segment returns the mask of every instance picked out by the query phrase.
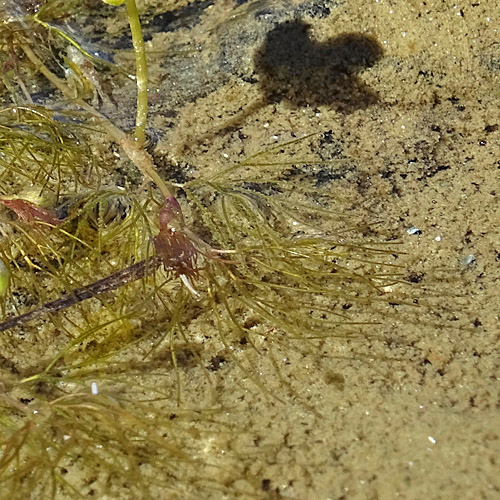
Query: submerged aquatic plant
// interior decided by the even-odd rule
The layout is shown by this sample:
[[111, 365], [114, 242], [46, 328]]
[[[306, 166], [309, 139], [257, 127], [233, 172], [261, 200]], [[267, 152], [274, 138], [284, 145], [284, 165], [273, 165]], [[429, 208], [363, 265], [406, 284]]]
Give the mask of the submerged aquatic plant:
[[[366, 322], [356, 321], [354, 309], [378, 301], [386, 285], [398, 280], [398, 268], [393, 264], [391, 245], [351, 237], [353, 220], [338, 214], [327, 197], [311, 199], [313, 188], [306, 179], [292, 179], [293, 165], [315, 163], [315, 159], [293, 159], [293, 148], [302, 142], [316, 140], [310, 136], [273, 147], [216, 174], [201, 173], [197, 178], [180, 184], [161, 177], [144, 145], [147, 106], [147, 77], [144, 51], [134, 0], [126, 0], [137, 59], [138, 106], [134, 136], [123, 131], [58, 76], [46, 53], [37, 51], [31, 35], [22, 25], [2, 26], [15, 57], [39, 79], [40, 75], [63, 95], [64, 107], [19, 102], [22, 97], [8, 83], [0, 128], [0, 254], [3, 321], [0, 325], [2, 332], [4, 393], [0, 401], [0, 434], [3, 444], [0, 460], [0, 477], [14, 499], [19, 485], [39, 498], [53, 498], [88, 493], [90, 487], [72, 473], [83, 466], [85, 476], [96, 476], [97, 494], [117, 496], [116, 484], [106, 482], [111, 474], [130, 475], [127, 485], [134, 484], [138, 497], [165, 483], [153, 474], [159, 469], [179, 481], [194, 481], [202, 446], [171, 414], [187, 399], [181, 391], [183, 372], [192, 369], [212, 383], [204, 367], [220, 346], [262, 390], [253, 366], [232, 349], [234, 345], [253, 347], [275, 330], [297, 339], [328, 339], [359, 334]], [[117, 186], [116, 159], [104, 154], [111, 141], [118, 143], [145, 179], [133, 179], [133, 172]], [[209, 423], [210, 417], [190, 412], [187, 422]], [[78, 41], [63, 33], [62, 40], [87, 55]], [[38, 15], [33, 21], [40, 30], [52, 26]], [[104, 146], [95, 137], [109, 136]], [[16, 354], [21, 348], [31, 359]], [[106, 1], [117, 6], [121, 1]]]

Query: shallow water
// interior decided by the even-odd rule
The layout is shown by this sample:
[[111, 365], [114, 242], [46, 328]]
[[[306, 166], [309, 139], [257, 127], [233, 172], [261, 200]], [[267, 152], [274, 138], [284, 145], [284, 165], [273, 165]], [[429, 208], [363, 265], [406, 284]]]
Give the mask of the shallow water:
[[[295, 498], [299, 499], [432, 498], [494, 498], [500, 494], [500, 483], [495, 464], [500, 451], [498, 401], [499, 335], [498, 248], [498, 171], [500, 159], [498, 21], [493, 0], [460, 7], [441, 2], [312, 1], [175, 2], [177, 8], [162, 13], [162, 2], [147, 2], [148, 23], [144, 27], [150, 61], [150, 125], [159, 139], [154, 154], [162, 174], [180, 182], [219, 171], [269, 147], [310, 134], [319, 134], [321, 141], [303, 141], [290, 154], [293, 158], [312, 158], [325, 162], [318, 166], [307, 163], [295, 176], [314, 182], [316, 200], [339, 200], [335, 209], [373, 226], [379, 241], [398, 240], [396, 263], [403, 266], [405, 282], [386, 287], [383, 299], [355, 313], [360, 325], [361, 337], [308, 340], [286, 338], [286, 332], [270, 331], [259, 340], [256, 351], [237, 345], [236, 359], [226, 355], [208, 315], [193, 316], [185, 330], [208, 363], [212, 386], [188, 353], [178, 352], [183, 399], [189, 408], [217, 408], [216, 415], [188, 425], [201, 460], [212, 466], [185, 464], [187, 480], [197, 473], [213, 486], [198, 490], [178, 473], [174, 486], [161, 478], [154, 491], [162, 498], [181, 498], [203, 494], [205, 498]], [[124, 129], [132, 127], [135, 102], [134, 81], [110, 91], [111, 100], [121, 105], [105, 112]], [[162, 373], [166, 363], [157, 362], [150, 378], [174, 385], [175, 376]], [[112, 477], [114, 495], [129, 499], [121, 477]], [[251, 362], [261, 387], [235, 361]], [[115, 18], [108, 18], [107, 29], [117, 29]], [[76, 482], [88, 479], [71, 470]], [[318, 221], [318, 231], [333, 231]], [[93, 486], [106, 499], [106, 489]]]

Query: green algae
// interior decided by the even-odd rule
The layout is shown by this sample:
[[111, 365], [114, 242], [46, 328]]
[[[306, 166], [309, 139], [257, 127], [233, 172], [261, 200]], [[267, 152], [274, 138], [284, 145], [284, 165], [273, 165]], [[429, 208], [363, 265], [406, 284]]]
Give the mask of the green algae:
[[[172, 182], [184, 212], [188, 229], [203, 252], [190, 289], [174, 274], [160, 270], [136, 282], [3, 334], [1, 420], [2, 449], [0, 473], [5, 490], [12, 498], [71, 498], [95, 494], [118, 498], [150, 498], [159, 490], [169, 498], [198, 497], [204, 493], [234, 494], [237, 490], [217, 468], [217, 461], [204, 451], [213, 433], [234, 431], [216, 420], [223, 408], [194, 407], [186, 378], [194, 373], [208, 395], [215, 391], [216, 380], [205, 368], [220, 348], [259, 389], [272, 398], [259, 375], [255, 360], [235, 353], [235, 345], [257, 351], [263, 337], [279, 343], [280, 334], [307, 343], [315, 340], [360, 338], [369, 322], [356, 320], [356, 309], [383, 300], [383, 288], [400, 280], [401, 269], [393, 263], [393, 246], [355, 232], [359, 220], [343, 213], [334, 199], [310, 197], [317, 189], [308, 179], [295, 176], [297, 165], [326, 164], [320, 159], [297, 157], [293, 148], [302, 141], [317, 140], [321, 133], [268, 148], [218, 173], [202, 172], [190, 181]], [[63, 226], [19, 220], [11, 211], [1, 211], [1, 259], [11, 267], [11, 284], [4, 295], [3, 315], [19, 314], [151, 256], [163, 197], [154, 186], [143, 186], [128, 164], [123, 179], [117, 179], [124, 160], [106, 154], [112, 143], [103, 137], [110, 124], [80, 106], [84, 96], [50, 98], [46, 104], [18, 103], [25, 98], [15, 85], [15, 77], [5, 84], [0, 132], [1, 163], [0, 184], [2, 196], [26, 199], [65, 215]], [[42, 78], [21, 46], [28, 44], [34, 52], [36, 47], [25, 27], [15, 24], [2, 26], [28, 81]], [[260, 483], [234, 460], [233, 467], [247, 485], [238, 493], [253, 498]], [[55, 45], [69, 42], [66, 32]], [[54, 47], [42, 46], [39, 51], [45, 55]], [[317, 221], [331, 230], [316, 230]]]

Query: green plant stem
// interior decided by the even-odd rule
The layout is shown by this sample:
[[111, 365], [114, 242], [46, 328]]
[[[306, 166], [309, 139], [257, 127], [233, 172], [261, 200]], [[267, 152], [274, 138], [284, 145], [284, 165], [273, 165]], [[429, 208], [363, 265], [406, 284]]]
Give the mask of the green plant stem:
[[139, 143], [113, 124], [110, 120], [96, 110], [82, 99], [75, 99], [73, 94], [64, 81], [59, 78], [47, 68], [43, 62], [38, 58], [27, 44], [20, 44], [20, 46], [28, 58], [43, 75], [59, 90], [69, 99], [100, 121], [101, 125], [112, 139], [120, 145], [134, 165], [140, 170], [142, 174], [156, 184], [164, 197], [167, 198], [175, 196], [175, 190], [171, 183], [164, 180], [160, 177], [157, 171], [152, 158]]
[[137, 106], [136, 117], [135, 138], [139, 146], [143, 145], [145, 141], [145, 135], [148, 107], [148, 79], [146, 57], [142, 31], [137, 8], [135, 0], [126, 0], [126, 5], [136, 61]]

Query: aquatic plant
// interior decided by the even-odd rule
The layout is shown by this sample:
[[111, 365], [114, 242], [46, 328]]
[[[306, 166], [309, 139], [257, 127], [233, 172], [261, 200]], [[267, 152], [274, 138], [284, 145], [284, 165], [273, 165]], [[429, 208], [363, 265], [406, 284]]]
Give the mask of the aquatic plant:
[[[221, 486], [203, 484], [196, 471], [211, 461], [201, 451], [203, 445], [191, 428], [212, 424], [212, 413], [200, 411], [182, 389], [193, 370], [209, 389], [213, 383], [205, 368], [221, 346], [246, 377], [266, 391], [244, 349], [254, 350], [262, 337], [280, 338], [276, 332], [305, 341], [362, 335], [366, 322], [356, 321], [355, 310], [382, 299], [384, 286], [399, 280], [399, 268], [393, 264], [392, 245], [374, 242], [353, 230], [357, 221], [340, 213], [332, 199], [317, 194], [314, 186], [294, 170], [297, 164], [311, 165], [319, 160], [294, 154], [294, 149], [305, 141], [314, 143], [320, 133], [271, 147], [230, 168], [181, 183], [162, 178], [144, 144], [147, 109], [147, 73], [135, 2], [126, 0], [137, 59], [138, 102], [134, 135], [120, 129], [94, 106], [87, 89], [95, 84], [87, 71], [76, 75], [82, 83], [74, 88], [56, 72], [61, 60], [43, 45], [37, 49], [31, 30], [52, 30], [49, 14], [57, 17], [62, 2], [47, 2], [44, 13], [2, 25], [9, 66], [22, 65], [23, 80], [13, 73], [4, 77], [2, 120], [0, 128], [0, 244], [2, 303], [2, 396], [0, 402], [0, 434], [3, 444], [0, 459], [0, 476], [10, 497], [61, 498], [87, 494], [117, 496], [128, 487], [136, 498], [150, 494], [166, 484], [154, 474], [161, 469], [171, 481], [172, 499], [178, 490], [176, 483], [191, 484], [187, 494]], [[24, 78], [60, 91], [59, 105], [30, 103]], [[117, 182], [116, 158], [105, 153], [112, 141], [121, 147], [143, 178], [128, 167], [126, 182]], [[89, 63], [87, 50], [68, 31], [54, 31], [58, 44], [71, 44]], [[124, 2], [108, 0], [113, 6]]]

